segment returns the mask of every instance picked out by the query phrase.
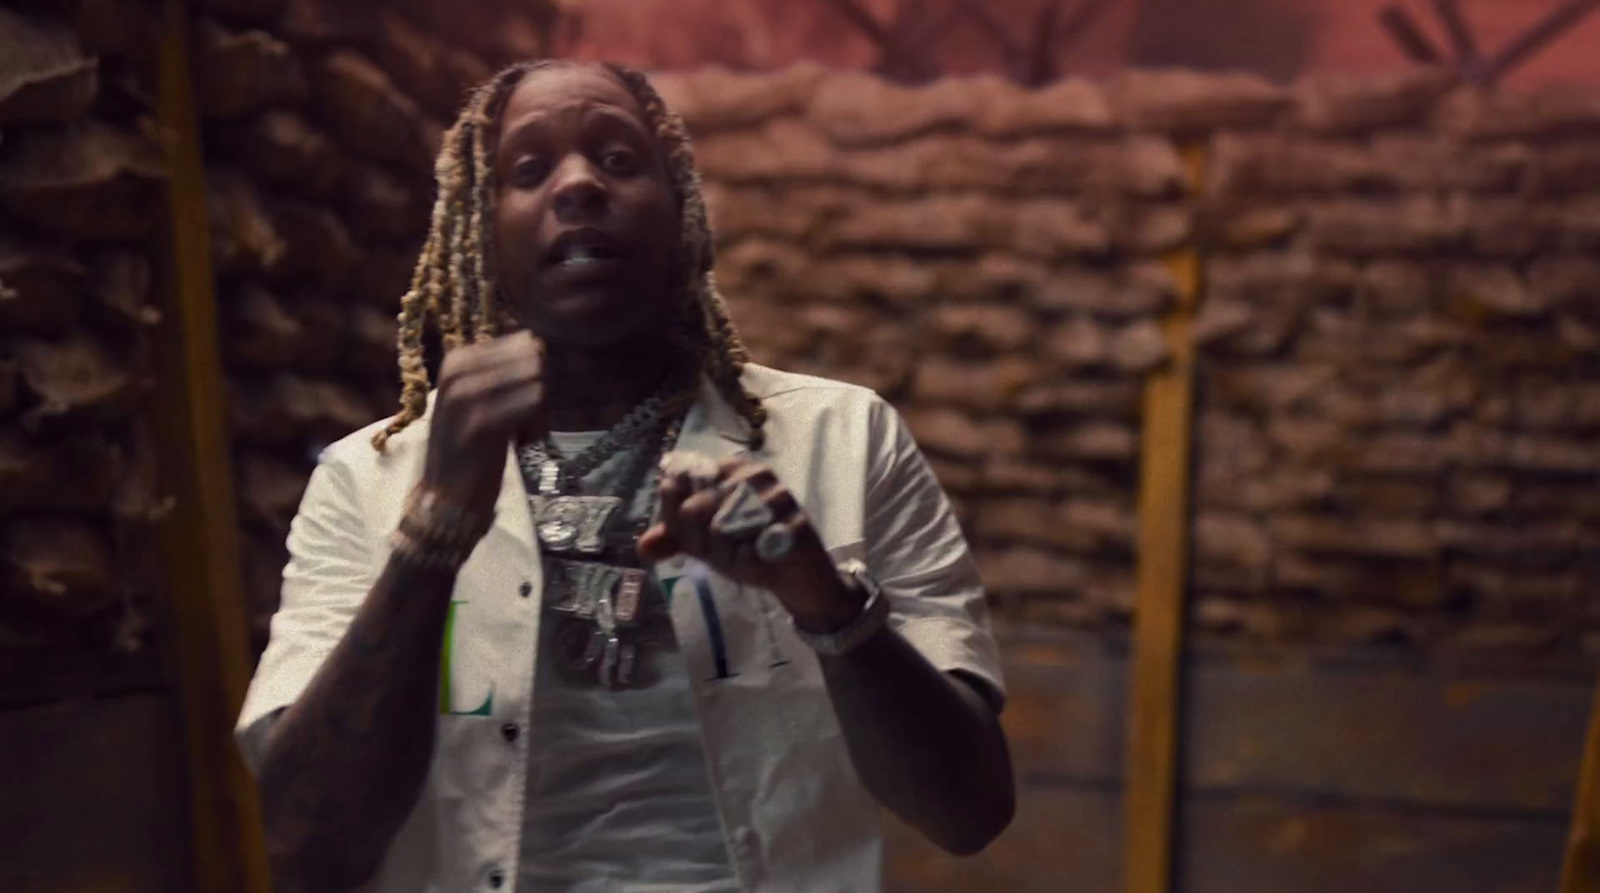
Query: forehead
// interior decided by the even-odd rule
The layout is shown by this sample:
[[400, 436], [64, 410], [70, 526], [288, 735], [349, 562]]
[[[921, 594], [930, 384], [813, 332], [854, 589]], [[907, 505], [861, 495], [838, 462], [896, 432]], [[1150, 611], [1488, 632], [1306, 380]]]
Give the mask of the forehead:
[[532, 72], [524, 76], [509, 98], [504, 113], [504, 127], [509, 132], [519, 125], [541, 119], [553, 119], [568, 113], [596, 110], [619, 112], [644, 125], [642, 110], [630, 92], [610, 73], [600, 68], [588, 66], [559, 66]]

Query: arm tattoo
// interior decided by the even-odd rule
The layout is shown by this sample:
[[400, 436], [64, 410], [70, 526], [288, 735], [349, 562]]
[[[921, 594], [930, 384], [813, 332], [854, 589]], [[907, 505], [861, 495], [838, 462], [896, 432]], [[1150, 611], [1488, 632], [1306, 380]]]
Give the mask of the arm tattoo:
[[260, 772], [264, 816], [273, 863], [291, 890], [332, 891], [358, 886], [376, 869], [393, 837], [408, 816], [422, 787], [433, 748], [439, 653], [453, 577], [440, 574], [420, 574], [392, 561], [370, 593], [347, 632], [297, 702], [278, 717], [269, 731]]

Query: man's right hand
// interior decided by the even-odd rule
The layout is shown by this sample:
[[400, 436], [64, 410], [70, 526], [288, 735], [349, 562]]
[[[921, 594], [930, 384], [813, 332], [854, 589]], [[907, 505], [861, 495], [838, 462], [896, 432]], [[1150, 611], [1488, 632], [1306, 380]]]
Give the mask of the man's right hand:
[[487, 342], [462, 345], [445, 354], [431, 419], [423, 483], [453, 504], [471, 512], [491, 513], [500, 490], [507, 448], [513, 437], [540, 438], [548, 431], [544, 376], [544, 345], [525, 329]]

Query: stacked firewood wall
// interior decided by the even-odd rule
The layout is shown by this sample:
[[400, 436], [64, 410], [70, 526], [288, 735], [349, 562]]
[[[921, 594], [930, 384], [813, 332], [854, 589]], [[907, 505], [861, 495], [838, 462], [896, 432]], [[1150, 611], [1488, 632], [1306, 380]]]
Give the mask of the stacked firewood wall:
[[1365, 103], [1325, 92], [1315, 113], [1278, 128], [1230, 129], [1214, 136], [1207, 210], [1208, 287], [1201, 329], [1196, 619], [1203, 628], [1261, 639], [1309, 639], [1343, 644], [1382, 643], [1502, 659], [1577, 657], [1599, 651], [1600, 506], [1600, 98], [1585, 90], [1551, 90], [1536, 95], [1460, 92], [1442, 96], [1415, 90], [1370, 93]]
[[[1206, 270], [1194, 334], [1199, 349], [1192, 622], [1206, 634], [1274, 641], [1388, 645], [1564, 661], [1597, 646], [1593, 592], [1600, 581], [1600, 264], [1600, 103], [1591, 93], [1555, 90], [1527, 96], [1457, 90], [1435, 73], [1278, 86], [1251, 77], [1132, 72], [1103, 87], [1071, 80], [1031, 92], [992, 78], [948, 79], [911, 91], [862, 75], [802, 68], [771, 75], [690, 74], [663, 79], [695, 131], [722, 248], [719, 273], [736, 319], [760, 360], [874, 386], [901, 407], [957, 504], [1002, 617], [1023, 622], [1111, 631], [1130, 616], [1142, 379], [1168, 359], [1157, 321], [1176, 293], [1165, 252], [1194, 252]], [[1205, 172], [1189, 183], [1184, 152]]]
[[433, 158], [469, 87], [488, 77], [493, 65], [540, 51], [540, 4], [506, 5], [385, 4], [376, 9], [346, 0], [206, 0], [193, 27], [193, 65], [206, 154], [222, 353], [228, 379], [244, 569], [256, 646], [261, 648], [277, 600], [288, 526], [322, 446], [395, 410], [400, 396], [395, 354], [396, 318], [433, 205]]
[[1018, 622], [1098, 628], [1125, 623], [1133, 607], [1135, 516], [1143, 376], [1169, 359], [1158, 319], [1173, 305], [1179, 286], [1162, 255], [1184, 246], [1191, 230], [1183, 158], [1172, 138], [1121, 126], [1116, 96], [1078, 79], [1031, 91], [995, 78], [948, 79], [920, 89], [899, 88], [872, 76], [802, 67], [766, 78], [708, 72], [663, 80], [695, 132], [721, 249], [719, 275], [736, 320], [760, 361], [871, 386], [899, 406], [956, 505], [1000, 612]]
[[156, 490], [156, 466], [143, 408], [153, 383], [149, 330], [160, 320], [149, 291], [165, 245], [165, 164], [154, 126], [154, 62], [160, 34], [154, 3], [84, 2], [71, 9], [47, 3], [0, 10], [0, 428], [0, 648], [137, 651], [146, 646], [160, 574], [150, 561], [154, 525], [164, 509]]

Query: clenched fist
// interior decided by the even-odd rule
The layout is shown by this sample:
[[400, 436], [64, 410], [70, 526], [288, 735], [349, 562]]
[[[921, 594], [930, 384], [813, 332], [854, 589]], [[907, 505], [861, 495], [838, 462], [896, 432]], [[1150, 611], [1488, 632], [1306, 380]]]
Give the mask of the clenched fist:
[[525, 330], [486, 342], [463, 345], [452, 350], [443, 359], [430, 427], [423, 483], [454, 505], [472, 512], [492, 513], [500, 489], [508, 448], [513, 438], [540, 439], [548, 432], [543, 343]]

